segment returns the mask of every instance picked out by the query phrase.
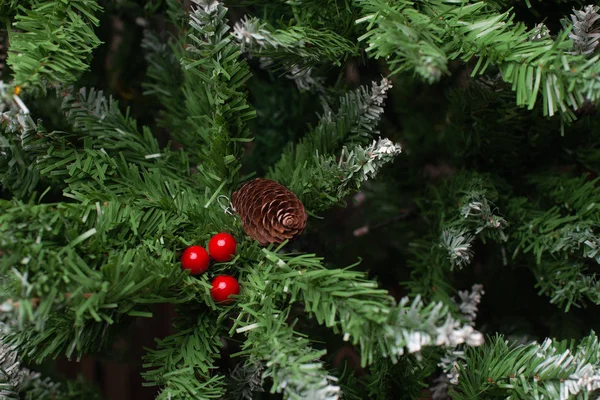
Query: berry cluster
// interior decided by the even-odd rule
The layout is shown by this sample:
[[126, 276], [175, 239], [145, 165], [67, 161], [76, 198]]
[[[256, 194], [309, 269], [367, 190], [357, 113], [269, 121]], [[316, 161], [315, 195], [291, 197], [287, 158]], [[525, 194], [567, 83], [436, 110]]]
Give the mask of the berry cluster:
[[[208, 251], [203, 247], [196, 245], [188, 247], [183, 253], [181, 259], [182, 267], [190, 271], [192, 275], [202, 274], [208, 270], [211, 258], [217, 262], [227, 262], [232, 260], [235, 254], [237, 243], [234, 237], [228, 233], [218, 233], [209, 240]], [[227, 275], [221, 275], [214, 278], [211, 285], [211, 296], [215, 302], [225, 304], [231, 302], [230, 296], [239, 294], [240, 290], [239, 284], [235, 277]]]

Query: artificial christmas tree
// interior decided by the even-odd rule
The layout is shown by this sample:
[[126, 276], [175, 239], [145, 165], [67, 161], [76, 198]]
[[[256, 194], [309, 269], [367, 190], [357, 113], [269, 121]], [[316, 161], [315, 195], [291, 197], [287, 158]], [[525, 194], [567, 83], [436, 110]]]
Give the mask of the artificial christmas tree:
[[0, 263], [1, 285], [0, 395], [9, 398], [101, 398], [92, 381], [57, 382], [32, 371], [57, 357], [109, 356], [134, 322], [155, 316], [154, 304], [174, 305], [173, 334], [157, 338], [143, 358], [143, 378], [159, 399], [266, 398], [314, 399], [521, 398], [556, 399], [591, 398], [600, 386], [600, 345], [594, 333], [599, 289], [595, 275], [600, 258], [599, 163], [596, 104], [600, 95], [598, 7], [577, 2], [534, 2], [450, 0], [334, 0], [266, 1], [260, 0], [68, 1], [31, 0], [1, 2], [3, 79], [0, 83]]

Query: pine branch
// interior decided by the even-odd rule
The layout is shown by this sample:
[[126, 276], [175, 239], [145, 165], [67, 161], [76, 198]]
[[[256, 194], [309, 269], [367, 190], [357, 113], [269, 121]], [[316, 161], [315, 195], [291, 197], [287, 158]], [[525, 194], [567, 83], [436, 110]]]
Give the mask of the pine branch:
[[600, 263], [600, 237], [597, 229], [600, 219], [596, 210], [600, 197], [596, 186], [600, 179], [589, 180], [588, 176], [573, 177], [542, 173], [530, 177], [530, 181], [544, 194], [536, 203], [524, 198], [512, 198], [508, 207], [514, 211], [511, 217], [516, 225], [511, 237], [514, 241], [514, 258], [521, 254], [534, 256], [535, 264], [532, 268], [538, 280], [537, 285], [541, 293], [550, 296], [551, 302], [562, 307], [567, 311], [573, 306], [581, 307], [588, 301], [594, 304], [600, 304], [600, 298], [597, 291], [598, 283], [594, 275], [587, 265]]
[[0, 131], [0, 183], [2, 187], [11, 192], [18, 198], [25, 198], [36, 188], [41, 178], [39, 169], [34, 165], [37, 159], [45, 154], [49, 145], [60, 147], [62, 140], [55, 135], [46, 133], [42, 126], [33, 120], [27, 107], [16, 92], [15, 88], [0, 81], [0, 121], [2, 125]]
[[573, 10], [573, 14], [571, 15], [572, 27], [569, 37], [573, 42], [573, 54], [581, 54], [589, 56], [595, 52], [600, 40], [600, 14], [598, 14], [599, 6], [589, 5], [580, 10]]
[[238, 42], [243, 52], [269, 58], [271, 62], [278, 61], [277, 66], [281, 68], [281, 63], [285, 63], [285, 69], [290, 70], [296, 68], [300, 70], [305, 70], [314, 64], [321, 63], [325, 60], [339, 66], [348, 55], [356, 54], [355, 46], [346, 39], [334, 32], [326, 30], [317, 30], [309, 27], [299, 26], [290, 26], [283, 29], [275, 29], [266, 22], [255, 17], [246, 17], [234, 25], [233, 36]]
[[306, 312], [315, 318], [318, 323], [333, 329], [333, 331], [344, 335], [344, 340], [351, 340], [355, 344], [360, 343], [363, 364], [371, 363], [376, 353], [382, 350], [378, 347], [375, 338], [382, 335], [380, 328], [390, 317], [394, 301], [385, 290], [379, 289], [376, 282], [367, 280], [361, 272], [344, 269], [326, 269], [322, 264], [322, 259], [310, 254], [296, 256], [276, 254], [263, 249], [268, 261], [264, 268], [270, 270], [272, 284], [278, 286], [289, 302], [303, 302]]
[[358, 16], [358, 9], [353, 6], [352, 0], [234, 0], [227, 3], [233, 6], [251, 6], [254, 14], [273, 24], [282, 25], [294, 25], [299, 27], [334, 32], [354, 42], [353, 38], [356, 36], [356, 28], [354, 22]]
[[474, 284], [471, 289], [471, 291], [459, 291], [458, 295], [460, 299], [460, 303], [458, 303], [458, 307], [465, 320], [473, 324], [476, 318], [478, 310], [479, 303], [481, 302], [481, 298], [484, 293], [483, 289], [483, 285], [479, 284]]
[[[127, 320], [129, 316], [151, 316], [146, 307], [148, 303], [189, 301], [196, 293], [181, 289], [190, 286], [182, 284], [186, 275], [177, 264], [177, 256], [182, 238], [198, 228], [224, 227], [224, 214], [205, 210], [203, 200], [193, 193], [177, 190], [177, 184], [160, 181], [164, 189], [163, 197], [154, 191], [146, 194], [124, 194], [104, 203], [78, 204], [53, 204], [29, 205], [0, 200], [0, 272], [5, 278], [5, 287], [10, 288], [7, 297], [19, 302], [18, 314], [23, 327], [16, 341], [35, 359], [42, 360], [47, 356], [65, 352], [69, 355], [102, 348], [108, 340], [107, 331], [110, 326]], [[139, 198], [138, 202], [125, 205], [118, 198]], [[193, 234], [199, 237], [208, 235], [208, 231]], [[90, 255], [107, 254], [99, 258]]]
[[[18, 400], [27, 387], [31, 385], [34, 380], [39, 380], [39, 389], [46, 388], [46, 398], [53, 398], [59, 386], [47, 380], [41, 380], [39, 374], [34, 373], [26, 368], [21, 367], [16, 351], [8, 345], [2, 343], [0, 346], [0, 396], [4, 399], [11, 399]], [[44, 396], [43, 391], [40, 395]]]
[[[380, 85], [375, 82], [370, 90], [363, 87], [340, 98], [340, 105], [336, 113], [327, 107], [318, 124], [311, 132], [296, 145], [288, 147], [277, 164], [270, 170], [269, 177], [286, 186], [297, 195], [311, 212], [318, 212], [340, 202], [342, 196], [358, 186], [370, 174], [377, 169], [371, 169], [375, 162], [378, 166], [391, 159], [391, 155], [398, 152], [398, 148], [385, 141], [377, 142], [370, 148], [355, 147], [351, 153], [347, 149], [343, 155], [347, 158], [338, 165], [332, 157], [345, 145], [365, 143], [378, 133], [376, 127], [381, 117], [387, 90], [392, 86], [385, 78]], [[370, 156], [368, 152], [378, 150], [376, 158]]]
[[430, 237], [417, 240], [410, 244], [412, 257], [408, 260], [412, 270], [410, 285], [412, 295], [422, 294], [425, 298], [442, 301], [446, 304], [452, 304], [451, 297], [452, 286], [448, 281], [448, 272], [458, 268], [463, 268], [471, 262], [474, 256], [473, 245], [477, 239], [484, 241], [489, 240], [500, 243], [507, 242], [508, 236], [505, 232], [508, 223], [500, 214], [493, 201], [499, 197], [489, 178], [461, 171], [443, 184], [430, 187], [430, 191], [418, 205], [424, 218], [434, 227]]
[[[591, 180], [586, 175], [575, 178], [540, 176], [532, 178], [555, 205], [545, 210], [534, 209], [529, 215], [524, 215], [524, 209], [517, 218], [522, 217], [522, 222], [514, 235], [518, 242], [515, 252], [532, 253], [539, 264], [545, 254], [559, 256], [567, 256], [573, 254], [592, 259], [600, 264], [600, 239], [596, 228], [600, 220], [595, 209], [600, 201], [600, 195], [597, 190], [596, 186], [600, 179]], [[512, 199], [520, 209], [533, 208], [519, 199]]]
[[301, 301], [304, 305], [306, 312], [315, 317], [318, 322], [344, 335], [344, 339], [360, 346], [363, 366], [372, 363], [378, 353], [396, 362], [403, 355], [420, 351], [424, 346], [445, 346], [454, 347], [459, 344], [478, 345], [482, 343], [482, 336], [470, 326], [461, 327], [459, 322], [451, 317], [449, 308], [440, 303], [424, 304], [418, 296], [412, 302], [407, 298], [403, 298], [398, 306], [394, 306], [393, 299], [384, 291], [377, 288], [376, 282], [366, 280], [362, 273], [339, 269], [327, 269], [320, 264], [323, 260], [312, 255], [302, 255], [298, 256], [280, 255], [264, 250], [269, 262], [264, 268], [270, 272], [269, 277], [273, 285], [281, 286], [281, 293], [289, 293], [289, 302]]
[[[360, 346], [363, 365], [371, 364], [378, 356], [389, 357], [394, 363], [405, 354], [420, 352], [424, 346], [454, 347], [459, 344], [480, 345], [483, 337], [470, 326], [462, 326], [450, 316], [449, 310], [440, 303], [426, 305], [418, 298], [411, 303], [406, 297], [396, 307], [392, 298], [374, 282], [365, 279], [364, 274], [346, 269], [327, 269], [321, 264], [322, 260], [312, 255], [285, 255], [263, 249], [263, 253], [266, 258], [258, 268], [244, 270], [244, 291], [237, 305], [241, 310], [230, 332], [245, 333], [247, 338], [241, 352], [236, 355], [264, 362], [263, 378], [270, 377], [274, 380], [273, 392], [283, 392], [286, 398], [338, 399], [339, 391], [334, 378], [327, 374], [320, 359], [324, 352], [313, 350], [308, 340], [294, 332], [289, 315], [293, 303], [300, 302], [304, 305], [306, 312], [320, 323], [343, 335], [344, 339]], [[290, 304], [283, 307], [275, 305], [281, 301]]]
[[294, 399], [339, 400], [340, 389], [336, 383], [337, 379], [327, 373], [320, 358], [324, 355], [325, 351], [312, 349], [308, 339], [293, 330], [293, 326], [286, 323], [289, 317], [290, 307], [278, 308], [274, 303], [275, 288], [266, 286], [271, 278], [268, 268], [252, 270], [246, 282], [246, 299], [239, 305], [241, 311], [230, 332], [246, 333], [247, 338], [238, 356], [247, 356], [264, 362], [265, 368], [262, 373], [263, 378], [271, 378], [273, 382], [271, 392], [284, 393], [284, 398]]
[[449, 228], [442, 231], [440, 239], [440, 246], [448, 252], [448, 256], [452, 268], [456, 267], [461, 268], [470, 263], [474, 255], [474, 251], [472, 249], [472, 245], [475, 239], [476, 238], [467, 231], [463, 229]]
[[[537, 35], [535, 31], [528, 31], [524, 24], [514, 22], [514, 16], [508, 12], [498, 13], [484, 2], [469, 1], [458, 5], [453, 0], [430, 0], [420, 3], [418, 8], [406, 1], [390, 4], [383, 0], [363, 0], [357, 3], [363, 8], [365, 16], [357, 22], [368, 22], [368, 32], [360, 38], [369, 42], [369, 52], [376, 57], [386, 57], [396, 72], [414, 68], [416, 55], [410, 58], [407, 66], [407, 55], [398, 49], [415, 48], [437, 61], [432, 73], [420, 73], [432, 81], [440, 77], [444, 60], [459, 59], [466, 61], [479, 57], [472, 75], [483, 74], [490, 65], [495, 65], [500, 69], [503, 79], [510, 84], [517, 95], [517, 104], [532, 109], [541, 96], [545, 115], [552, 116], [559, 112], [567, 122], [575, 118], [571, 110], [581, 108], [586, 98], [592, 102], [600, 98], [599, 64], [596, 56], [590, 58], [580, 55], [569, 54], [573, 43], [568, 39], [568, 31], [563, 31], [554, 39]], [[411, 22], [418, 20], [422, 29], [415, 38], [426, 38], [423, 44], [407, 39], [399, 38], [395, 30], [396, 24], [406, 24], [406, 14], [411, 15]], [[393, 46], [385, 40], [390, 37], [395, 38]], [[431, 35], [436, 38], [435, 47], [432, 43]]]
[[[351, 192], [357, 191], [365, 181], [376, 176], [380, 169], [386, 164], [394, 160], [395, 157], [401, 153], [401, 146], [392, 142], [388, 139], [374, 140], [370, 146], [356, 146], [350, 151], [344, 146], [338, 162], [339, 174], [343, 177], [339, 186], [337, 195], [338, 199], [342, 199]], [[328, 162], [334, 161], [330, 159]], [[324, 165], [323, 168], [328, 168]]]
[[77, 0], [65, 2], [41, 0], [31, 2], [30, 9], [20, 5], [13, 25], [16, 30], [10, 32], [10, 46], [8, 62], [14, 73], [15, 83], [33, 91], [46, 91], [47, 85], [68, 84], [73, 83], [81, 73], [88, 69], [92, 50], [101, 44], [93, 31], [93, 26], [97, 26], [99, 22], [95, 15], [102, 9], [95, 1]]
[[[305, 91], [323, 94], [325, 90], [324, 84], [325, 78], [321, 76], [315, 76], [313, 67], [309, 67], [303, 69], [297, 66], [293, 66], [285, 65], [286, 74], [285, 77], [293, 80], [300, 91]], [[271, 64], [270, 59], [267, 63], [268, 68]], [[265, 61], [269, 59], [261, 59]], [[265, 65], [264, 61], [261, 65]]]
[[[283, 393], [285, 399], [296, 399], [335, 400], [339, 399], [340, 389], [337, 383], [337, 379], [327, 373], [320, 358], [325, 352], [312, 349], [309, 344], [309, 340], [294, 332], [292, 327], [286, 324], [285, 320], [288, 316], [286, 312], [268, 307], [261, 307], [259, 311], [274, 316], [261, 326], [248, 331], [248, 338], [240, 355], [247, 353], [266, 362], [266, 367], [263, 373], [263, 378], [270, 378], [273, 382], [272, 392]], [[254, 321], [260, 321], [265, 319], [257, 314]]]
[[534, 343], [526, 345], [511, 345], [500, 337], [492, 338], [486, 346], [468, 349], [465, 354], [466, 364], [459, 369], [458, 385], [452, 388], [450, 395], [453, 400], [479, 398], [491, 395], [500, 397], [528, 398], [532, 396], [539, 398], [549, 398], [565, 400], [587, 398], [594, 391], [600, 388], [600, 362], [598, 358], [600, 347], [597, 336], [592, 332], [575, 346], [566, 342], [557, 342], [547, 339], [541, 344]]
[[588, 301], [593, 304], [600, 304], [600, 284], [594, 274], [591, 274], [583, 264], [576, 262], [568, 262], [564, 260], [550, 260], [544, 259], [542, 263], [532, 268], [537, 280], [536, 288], [539, 288], [539, 293], [550, 297], [550, 303], [555, 304], [560, 307], [566, 312], [570, 311], [571, 307], [584, 307]]
[[226, 396], [226, 399], [237, 400], [252, 400], [254, 397], [254, 393], [260, 392], [264, 392], [263, 383], [263, 372], [265, 367], [262, 361], [256, 360], [248, 360], [244, 363], [239, 363], [231, 372], [228, 378], [228, 388]]
[[19, 355], [14, 345], [9, 344], [14, 328], [18, 326], [18, 322], [5, 314], [1, 316], [0, 329], [0, 398], [10, 400], [28, 399], [45, 400], [72, 400], [81, 399], [100, 400], [100, 393], [95, 386], [78, 378], [77, 381], [57, 382], [23, 366]]
[[324, 176], [323, 180], [316, 182], [312, 182], [310, 189], [306, 188], [301, 195], [305, 202], [305, 207], [314, 212], [322, 211], [335, 204], [342, 204], [348, 195], [359, 190], [362, 184], [370, 178], [374, 178], [383, 166], [393, 161], [401, 151], [401, 145], [392, 143], [389, 139], [378, 139], [368, 146], [354, 146], [350, 151], [345, 145], [339, 157], [333, 156], [323, 156], [315, 155], [314, 164], [304, 170], [303, 174], [315, 176]]
[[[79, 140], [75, 134], [63, 132], [46, 132], [40, 124], [35, 124], [22, 100], [11, 92], [11, 87], [0, 84], [2, 118], [6, 121], [5, 131], [0, 136], [0, 165], [6, 166], [0, 177], [3, 186], [14, 191], [18, 197], [23, 198], [32, 192], [43, 184], [65, 189], [65, 197], [81, 197], [81, 192], [92, 193], [93, 200], [98, 200], [98, 189], [120, 180], [115, 177], [124, 172], [121, 168], [130, 169], [132, 163], [154, 170], [159, 168], [166, 177], [177, 178], [188, 173], [189, 162], [183, 152], [175, 152], [160, 148], [157, 141], [146, 126], [139, 134], [136, 122], [127, 115], [123, 115], [114, 101], [110, 98], [106, 99], [100, 91], [82, 89], [74, 95], [68, 90], [63, 92], [63, 110], [73, 129], [84, 140]], [[108, 199], [104, 195], [101, 201]], [[83, 144], [83, 149], [78, 148]]]
[[436, 82], [444, 75], [449, 73], [447, 65], [449, 57], [443, 47], [444, 28], [434, 23], [430, 17], [421, 13], [413, 7], [413, 2], [406, 0], [396, 1], [392, 6], [389, 2], [381, 1], [363, 1], [356, 2], [358, 6], [362, 8], [365, 16], [357, 20], [357, 23], [369, 22], [366, 33], [359, 38], [360, 41], [367, 41], [369, 45], [366, 50], [368, 54], [375, 58], [385, 58], [393, 74], [414, 70], [412, 71], [430, 83]]
[[487, 199], [485, 190], [482, 183], [478, 179], [474, 179], [468, 188], [464, 188], [464, 194], [459, 203], [460, 207], [460, 216], [446, 225], [441, 234], [440, 245], [447, 251], [452, 267], [462, 267], [470, 262], [474, 254], [471, 248], [474, 238], [478, 235], [484, 239], [490, 238], [499, 242], [503, 242], [507, 240], [504, 230], [507, 224], [503, 217], [495, 214], [497, 210], [491, 201]]
[[186, 109], [182, 106], [184, 99], [182, 88], [185, 78], [179, 61], [184, 52], [183, 45], [183, 38], [169, 38], [145, 31], [141, 44], [148, 67], [146, 71], [146, 79], [143, 85], [145, 95], [153, 95], [157, 98], [164, 109], [160, 111], [157, 123], [161, 126], [169, 129], [177, 135], [177, 132], [188, 132], [193, 130], [193, 126], [187, 119]]
[[232, 42], [226, 17], [227, 9], [218, 1], [193, 0], [197, 6], [195, 11], [190, 15], [190, 28], [186, 50], [186, 56], [181, 60], [184, 71], [184, 81], [183, 90], [188, 120], [195, 128], [193, 132], [178, 132], [175, 138], [181, 142], [188, 151], [200, 155], [194, 160], [202, 162], [199, 166], [205, 184], [212, 192], [219, 193], [227, 184], [236, 186], [237, 174], [241, 166], [240, 162], [242, 149], [239, 143], [251, 141], [246, 123], [256, 115], [247, 102], [246, 82], [250, 77], [250, 71], [245, 61], [240, 59], [239, 47]]
[[374, 82], [370, 88], [362, 87], [340, 97], [337, 113], [326, 105], [324, 112], [321, 116], [318, 125], [312, 130], [295, 146], [288, 149], [284, 154], [279, 164], [283, 164], [286, 157], [295, 156], [298, 161], [302, 161], [301, 157], [311, 158], [317, 152], [323, 155], [327, 155], [341, 149], [342, 145], [346, 143], [370, 141], [372, 136], [378, 135], [377, 125], [383, 113], [383, 106], [387, 96], [387, 92], [391, 87], [391, 82], [384, 78], [380, 85]]
[[195, 315], [187, 321], [180, 320], [177, 325], [179, 332], [164, 339], [157, 339], [157, 348], [148, 352], [144, 359], [144, 368], [150, 370], [142, 374], [147, 382], [144, 386], [159, 386], [163, 389], [156, 399], [162, 400], [171, 399], [187, 399], [191, 398], [206, 399], [221, 399], [225, 393], [224, 377], [220, 375], [213, 375], [214, 364], [216, 359], [220, 357], [220, 349], [222, 345], [219, 335], [220, 327], [213, 320], [214, 315], [207, 312], [199, 313], [195, 309]]
[[124, 157], [128, 163], [134, 164], [152, 169], [160, 169], [163, 174], [172, 178], [188, 174], [189, 162], [185, 153], [172, 151], [168, 148], [161, 148], [156, 139], [148, 127], [142, 127], [142, 133], [139, 132], [136, 121], [129, 116], [129, 109], [123, 114], [120, 110], [117, 102], [110, 97], [105, 97], [102, 91], [82, 88], [77, 93], [67, 90], [62, 93], [63, 99], [62, 108], [74, 131], [79, 133], [86, 138], [91, 138], [92, 148], [103, 151], [114, 157]]
[[[464, 368], [465, 362], [465, 356], [463, 346], [455, 348], [448, 348], [437, 365], [444, 372], [434, 380], [434, 384], [430, 389], [432, 393], [432, 399], [437, 400], [447, 400], [450, 386], [458, 384], [459, 374], [460, 368]], [[458, 294], [460, 299], [460, 303], [457, 302], [458, 309], [467, 323], [473, 325], [476, 318], [481, 297], [484, 293], [483, 286], [479, 284], [472, 285], [471, 291], [459, 291]]]

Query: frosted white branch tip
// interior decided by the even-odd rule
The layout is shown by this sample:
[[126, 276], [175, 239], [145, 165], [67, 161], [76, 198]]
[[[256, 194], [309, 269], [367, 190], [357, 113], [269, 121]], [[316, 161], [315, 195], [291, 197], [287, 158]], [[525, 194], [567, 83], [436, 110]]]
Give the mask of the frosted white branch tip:
[[194, 3], [204, 11], [208, 13], [212, 13], [216, 11], [221, 3], [217, 0], [192, 0], [193, 4]]
[[251, 17], [244, 17], [243, 19], [235, 24], [233, 30], [232, 35], [240, 44], [244, 52], [246, 46], [251, 46], [255, 44], [261, 47], [265, 47], [268, 43], [274, 47], [278, 47], [281, 44], [274, 40], [268, 30], [264, 29], [264, 25], [257, 18]]
[[406, 353], [416, 353], [426, 346], [441, 346], [454, 348], [462, 344], [473, 346], [480, 346], [485, 342], [482, 334], [469, 325], [463, 325], [451, 316], [447, 307], [441, 302], [431, 306], [426, 306], [418, 295], [408, 307], [409, 300], [407, 297], [401, 299], [394, 327], [390, 326], [386, 331], [386, 342], [394, 344], [389, 348], [392, 357], [396, 358]]
[[599, 7], [596, 5], [587, 5], [581, 10], [574, 10], [574, 12], [571, 16], [573, 27], [568, 37], [573, 41], [573, 54], [582, 54], [589, 55], [593, 53], [599, 44], [600, 38], [600, 16], [598, 13]]
[[476, 318], [478, 310], [478, 306], [481, 301], [482, 295], [485, 293], [483, 289], [483, 285], [479, 284], [474, 284], [471, 289], [471, 291], [459, 291], [458, 294], [460, 301], [458, 304], [459, 308], [465, 319], [469, 322], [473, 323]]
[[18, 355], [14, 347], [4, 343], [0, 338], [0, 371], [3, 371], [0, 375], [0, 399], [17, 399], [23, 396], [22, 390], [26, 387], [36, 386], [36, 391], [38, 396], [46, 398], [55, 397], [59, 384], [51, 382], [49, 379], [42, 379], [41, 374], [30, 370], [21, 366]]

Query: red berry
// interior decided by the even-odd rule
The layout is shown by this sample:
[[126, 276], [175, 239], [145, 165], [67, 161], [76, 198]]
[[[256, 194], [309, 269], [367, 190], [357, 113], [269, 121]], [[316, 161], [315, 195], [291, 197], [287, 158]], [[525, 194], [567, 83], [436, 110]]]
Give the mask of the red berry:
[[234, 277], [227, 275], [221, 275], [214, 278], [210, 292], [211, 296], [215, 302], [220, 303], [227, 304], [232, 302], [234, 300], [229, 298], [230, 295], [236, 295], [240, 293], [240, 288], [238, 282]]
[[199, 246], [191, 246], [186, 249], [183, 253], [181, 259], [182, 267], [189, 270], [192, 275], [200, 274], [204, 272], [208, 269], [210, 262], [209, 254], [203, 247]]
[[226, 262], [231, 261], [235, 253], [237, 244], [235, 238], [231, 235], [227, 233], [218, 233], [211, 238], [209, 242], [209, 251], [210, 255], [215, 261], [220, 262]]

